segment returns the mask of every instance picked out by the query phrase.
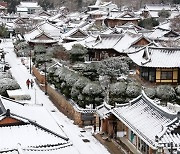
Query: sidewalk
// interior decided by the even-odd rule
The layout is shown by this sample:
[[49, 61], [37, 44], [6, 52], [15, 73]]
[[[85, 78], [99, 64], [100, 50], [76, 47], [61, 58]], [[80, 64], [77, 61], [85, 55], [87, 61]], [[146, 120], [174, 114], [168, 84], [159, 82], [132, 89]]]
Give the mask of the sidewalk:
[[97, 133], [98, 134], [94, 134], [95, 138], [100, 141], [100, 143], [104, 145], [108, 150], [111, 154], [141, 154], [141, 152], [136, 149], [127, 139], [127, 138], [124, 137], [120, 138], [120, 142], [119, 140], [113, 140], [115, 139], [107, 140], [109, 139], [104, 140], [101, 135]]
[[128, 153], [124, 150], [123, 149], [119, 144], [115, 143], [111, 140], [112, 141], [106, 140], [104, 140], [101, 136], [100, 134], [94, 134], [94, 136], [98, 141], [99, 139], [100, 143], [104, 145], [108, 150], [111, 154], [126, 154]]

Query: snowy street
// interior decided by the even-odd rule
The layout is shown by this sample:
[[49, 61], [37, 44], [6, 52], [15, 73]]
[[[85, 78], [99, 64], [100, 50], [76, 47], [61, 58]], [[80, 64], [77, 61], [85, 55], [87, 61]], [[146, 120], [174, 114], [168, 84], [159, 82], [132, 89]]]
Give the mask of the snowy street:
[[[21, 62], [21, 58], [17, 58], [14, 52], [14, 48], [12, 42], [10, 39], [3, 42], [0, 44], [0, 48], [4, 48], [5, 53], [6, 53], [5, 57], [5, 61], [9, 63], [11, 67], [10, 71], [11, 71], [12, 75], [16, 80], [19, 84], [23, 91], [31, 96], [31, 103], [42, 104], [47, 109], [58, 124], [62, 128], [64, 132], [73, 144], [73, 145], [77, 151], [81, 154], [107, 154], [109, 153], [105, 147], [97, 140], [92, 136], [92, 132], [91, 127], [86, 129], [80, 128], [78, 126], [74, 125], [72, 120], [69, 119], [61, 113], [58, 110], [49, 99], [47, 95], [46, 96], [42, 90], [34, 83], [34, 87], [29, 89], [27, 88], [26, 84], [26, 80], [29, 79], [34, 79], [34, 75], [33, 77], [29, 72], [29, 68], [28, 70]], [[87, 139], [91, 142], [84, 142], [83, 139]]]

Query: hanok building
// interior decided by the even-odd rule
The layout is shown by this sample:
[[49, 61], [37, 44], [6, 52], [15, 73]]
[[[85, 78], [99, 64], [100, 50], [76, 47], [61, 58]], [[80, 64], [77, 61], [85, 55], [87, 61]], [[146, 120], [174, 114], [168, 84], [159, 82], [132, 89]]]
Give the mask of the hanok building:
[[170, 29], [166, 29], [158, 27], [153, 31], [153, 32], [148, 35], [148, 38], [155, 41], [155, 42], [163, 44], [161, 43], [168, 43], [166, 44], [170, 45], [172, 44], [167, 44], [172, 42], [175, 41], [180, 38], [180, 35], [176, 32]]
[[96, 40], [88, 42], [85, 44], [89, 51], [88, 53], [89, 55], [89, 60], [97, 60], [97, 61], [110, 57], [123, 56], [127, 56], [127, 54], [126, 49], [130, 48], [132, 46], [144, 46], [150, 43], [151, 43], [151, 41], [140, 34], [135, 34], [128, 31], [124, 32], [126, 33], [116, 34], [101, 34], [98, 36], [97, 36]]
[[113, 2], [99, 2], [101, 3], [97, 3], [94, 5], [88, 6], [89, 11], [86, 13], [89, 14], [91, 19], [94, 19], [99, 18], [103, 16], [105, 16], [112, 10], [117, 8], [117, 5], [112, 3]]
[[0, 144], [0, 153], [17, 154], [21, 153], [22, 154], [46, 154], [71, 153], [78, 153], [64, 133], [62, 129], [58, 125], [54, 119], [45, 108], [41, 105], [30, 105], [25, 103], [21, 103], [4, 97], [0, 97], [0, 133], [1, 137]]
[[101, 123], [100, 126], [100, 131], [104, 139], [107, 134], [107, 138], [115, 138], [119, 140], [125, 144], [133, 153], [151, 154], [155, 154], [160, 151], [164, 154], [169, 154], [167, 153], [173, 152], [171, 150], [177, 151], [180, 145], [180, 117], [179, 113], [173, 113], [169, 111], [167, 113], [167, 107], [166, 109], [158, 105], [152, 100], [146, 96], [143, 91], [140, 96], [126, 104], [116, 105], [118, 106], [110, 110], [106, 107], [100, 106], [102, 107], [97, 108], [97, 114], [100, 118]]
[[130, 12], [122, 12], [117, 15], [115, 16], [112, 15], [111, 17], [111, 15], [107, 16], [104, 22], [108, 27], [114, 27], [118, 25], [119, 26], [123, 25], [130, 22], [131, 23], [135, 24], [136, 25], [137, 25], [139, 20], [140, 20], [140, 17], [135, 14], [136, 13]]
[[33, 47], [36, 45], [42, 45], [47, 46], [45, 47], [51, 46], [56, 43], [58, 42], [58, 41], [54, 39], [50, 36], [44, 32], [40, 30], [38, 30], [40, 31], [36, 30], [37, 34], [32, 37], [28, 40], [29, 45]]
[[147, 46], [130, 52], [128, 55], [132, 60], [138, 66], [137, 69], [138, 74], [144, 79], [151, 82], [160, 83], [171, 83], [176, 84], [180, 82], [180, 68], [179, 70], [180, 63], [179, 59], [180, 55], [180, 48], [161, 47], [151, 46]]
[[170, 6], [172, 5], [169, 4], [146, 4], [144, 7], [143, 12], [142, 10], [142, 14], [145, 18], [150, 17], [155, 18], [159, 18], [158, 14], [161, 10], [165, 10], [171, 12], [174, 8]]
[[88, 34], [84, 31], [78, 28], [73, 28], [73, 29], [69, 31], [66, 33], [62, 34], [62, 36], [61, 36], [63, 40], [64, 44], [65, 43], [76, 41], [80, 41], [83, 40], [88, 37]]
[[31, 43], [31, 45], [38, 44], [44, 44], [48, 46], [52, 46], [50, 45], [57, 43], [59, 41], [61, 29], [50, 23], [49, 23], [46, 21], [41, 23], [35, 28], [31, 31], [27, 33], [24, 35], [25, 41]]
[[21, 15], [33, 14], [38, 12], [42, 10], [42, 7], [40, 5], [39, 6], [37, 2], [20, 2], [20, 4], [16, 6], [16, 12]]

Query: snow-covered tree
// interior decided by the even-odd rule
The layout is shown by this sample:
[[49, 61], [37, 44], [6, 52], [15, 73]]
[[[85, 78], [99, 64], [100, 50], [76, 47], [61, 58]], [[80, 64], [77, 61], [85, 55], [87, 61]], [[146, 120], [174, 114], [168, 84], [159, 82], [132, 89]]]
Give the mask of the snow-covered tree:
[[86, 102], [88, 104], [93, 104], [93, 108], [95, 108], [96, 105], [100, 105], [103, 101], [102, 91], [103, 93], [103, 91], [99, 83], [95, 82], [91, 82], [89, 83], [83, 88], [82, 93], [84, 97], [85, 101], [83, 102]]
[[4, 96], [7, 96], [6, 90], [13, 90], [20, 89], [20, 87], [18, 83], [13, 79], [9, 78], [2, 78], [4, 79], [0, 79], [0, 94]]
[[126, 92], [126, 96], [130, 98], [134, 98], [140, 95], [141, 91], [141, 85], [139, 83], [132, 81], [134, 82], [128, 82]]
[[15, 50], [16, 53], [18, 57], [26, 57], [30, 56], [30, 51], [31, 49], [27, 42], [20, 42], [14, 46]]
[[171, 24], [170, 25], [171, 29], [175, 31], [180, 32], [180, 15], [175, 16], [172, 20], [171, 18]]
[[74, 87], [80, 90], [82, 90], [89, 82], [90, 84], [90, 80], [88, 78], [84, 77], [80, 77], [74, 84]]
[[79, 77], [80, 77], [77, 73], [71, 72], [70, 72], [65, 76], [65, 80], [67, 85], [72, 87], [75, 83], [77, 80], [78, 82]]
[[8, 78], [12, 79], [12, 75], [8, 72], [0, 72], [0, 79]]
[[98, 74], [103, 76], [106, 75], [113, 77], [121, 76], [122, 74], [125, 75], [123, 74], [128, 74], [129, 70], [128, 59], [127, 57], [112, 57], [108, 59], [106, 59], [100, 62], [97, 68], [97, 70]]
[[151, 88], [149, 87], [148, 89], [148, 87], [144, 89], [145, 94], [150, 98], [152, 99], [155, 98], [156, 94], [156, 89], [155, 88]]
[[163, 101], [167, 101], [175, 99], [176, 97], [175, 89], [171, 86], [169, 85], [159, 85], [161, 86], [157, 86], [156, 91], [157, 97], [163, 100]]
[[122, 95], [120, 96], [125, 95], [127, 87], [127, 83], [125, 82], [117, 82], [115, 83], [110, 85], [110, 95], [113, 96], [119, 96]]
[[171, 15], [170, 12], [164, 9], [162, 9], [159, 13], [158, 11], [158, 16], [161, 18], [167, 18]]
[[86, 48], [79, 44], [74, 44], [76, 45], [73, 45], [71, 50], [69, 51], [70, 55], [70, 59], [72, 63], [77, 62], [84, 62], [85, 59], [84, 58], [88, 51]]

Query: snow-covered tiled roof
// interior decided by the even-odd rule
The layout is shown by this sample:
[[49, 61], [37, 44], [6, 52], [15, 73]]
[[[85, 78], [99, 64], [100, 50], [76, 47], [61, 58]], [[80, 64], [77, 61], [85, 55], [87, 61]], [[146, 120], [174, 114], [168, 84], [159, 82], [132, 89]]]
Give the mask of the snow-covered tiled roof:
[[74, 37], [71, 36], [78, 32], [82, 34], [82, 37], [75, 37], [75, 40], [76, 39], [80, 38], [78, 39], [83, 39], [89, 35], [84, 31], [79, 28], [74, 28], [72, 29], [66, 33], [65, 33], [61, 35], [62, 39], [69, 38], [69, 39], [72, 38], [73, 40]]
[[107, 15], [108, 13], [108, 12], [100, 10], [95, 10], [91, 11], [88, 11], [87, 14], [96, 15]]
[[134, 42], [143, 36], [139, 34], [130, 33], [132, 32], [127, 31], [124, 35], [118, 42], [114, 47], [115, 50], [121, 53], [124, 53], [126, 49], [128, 49], [132, 44]]
[[31, 40], [32, 39], [33, 39], [42, 32], [40, 29], [36, 29], [28, 33], [24, 34], [24, 37], [27, 42]]
[[60, 13], [58, 14], [57, 14], [53, 16], [52, 16], [47, 20], [55, 22], [59, 22], [67, 18], [66, 15]]
[[145, 46], [147, 47], [144, 47], [128, 54], [128, 55], [133, 61], [135, 63], [140, 66], [149, 67], [153, 67], [170, 68], [179, 67], [180, 65], [179, 56], [180, 58], [180, 48], [176, 48], [158, 47], [151, 47]]
[[161, 11], [162, 9], [167, 10], [171, 10], [171, 7], [168, 3], [167, 5], [163, 4], [146, 4], [145, 8], [149, 10], [150, 11]]
[[6, 118], [12, 118], [17, 122], [12, 124], [6, 123], [1, 123], [0, 132], [1, 137], [0, 144], [0, 153], [4, 153], [13, 154], [19, 153], [23, 154], [40, 153], [46, 154], [66, 153], [70, 152], [77, 153], [77, 152], [69, 141], [69, 138], [67, 138], [63, 130], [61, 129], [52, 116], [42, 105], [30, 104], [21, 103], [4, 97], [0, 97], [0, 107], [2, 112], [0, 112], [1, 116], [0, 115], [0, 120], [4, 120]]
[[[156, 41], [162, 41], [175, 40], [179, 38], [179, 34], [177, 32], [170, 30], [172, 29], [168, 29], [167, 30], [166, 25], [164, 29], [163, 26], [161, 27], [157, 27], [152, 33], [148, 35], [148, 38]], [[170, 35], [170, 33], [174, 35], [172, 38], [172, 35], [168, 36], [169, 33]]]
[[[47, 131], [46, 131], [39, 127], [31, 124], [26, 124], [24, 125], [14, 126], [10, 126], [0, 127], [0, 134], [2, 139], [3, 139], [0, 143], [0, 150], [11, 148], [16, 148], [18, 143], [19, 143], [24, 147], [35, 147], [49, 145], [63, 144], [67, 143], [67, 141], [59, 137], [54, 135]], [[10, 135], [9, 136], [9, 137], [6, 136]]]
[[160, 29], [171, 30], [170, 26], [170, 22], [165, 22], [167, 23], [163, 23], [158, 26]]
[[158, 12], [159, 13], [158, 11], [149, 11], [150, 16], [153, 18], [159, 18]]
[[29, 32], [25, 34], [24, 35], [25, 40], [28, 41], [35, 38], [37, 36], [43, 32], [51, 37], [56, 40], [59, 40], [59, 38], [61, 34], [60, 31], [61, 33], [61, 29], [57, 27], [56, 26], [51, 24], [47, 22], [43, 22], [39, 24], [36, 28]]
[[[40, 104], [35, 105], [23, 103], [20, 103], [4, 97], [1, 97], [1, 101], [3, 105], [3, 106], [6, 110], [9, 109], [11, 113], [27, 119], [31, 119], [29, 120], [34, 121], [40, 125], [50, 130], [52, 130], [60, 135], [64, 136], [64, 133], [57, 124], [54, 120], [50, 113]], [[45, 119], [47, 120], [44, 120]]]
[[124, 35], [114, 34], [102, 34], [98, 36], [95, 41], [85, 43], [87, 44], [85, 45], [89, 48], [98, 49], [113, 49], [113, 48], [117, 43], [123, 36]]
[[28, 10], [28, 8], [21, 7], [17, 7], [17, 12], [27, 12]]
[[170, 31], [165, 29], [163, 29], [158, 27], [147, 37], [154, 40], [155, 39], [161, 38], [162, 36], [168, 32]]
[[36, 7], [40, 7], [40, 4], [39, 6], [37, 2], [20, 2], [20, 6], [19, 4], [18, 7], [27, 7], [27, 8], [31, 7], [35, 8]]
[[165, 112], [165, 111], [158, 107], [159, 106], [146, 96], [144, 92], [143, 91], [142, 95], [131, 101], [128, 105], [115, 108], [110, 111], [113, 114], [135, 133], [137, 135], [147, 144], [152, 148], [156, 148], [157, 143], [156, 145], [155, 136], [156, 136], [163, 132], [167, 125], [175, 119], [176, 119], [177, 115], [178, 114], [169, 113]]
[[106, 117], [106, 113], [110, 111], [109, 110], [113, 107], [109, 105], [104, 102], [103, 104], [97, 107], [96, 108], [96, 112], [100, 118], [102, 118]]
[[130, 33], [128, 29], [127, 31], [121, 34], [101, 34], [98, 36], [97, 36], [96, 40], [88, 42], [85, 44], [88, 48], [95, 49], [113, 49], [120, 53], [126, 53], [126, 50], [134, 43], [140, 39], [144, 37], [146, 39], [142, 34], [136, 34], [131, 32]]

